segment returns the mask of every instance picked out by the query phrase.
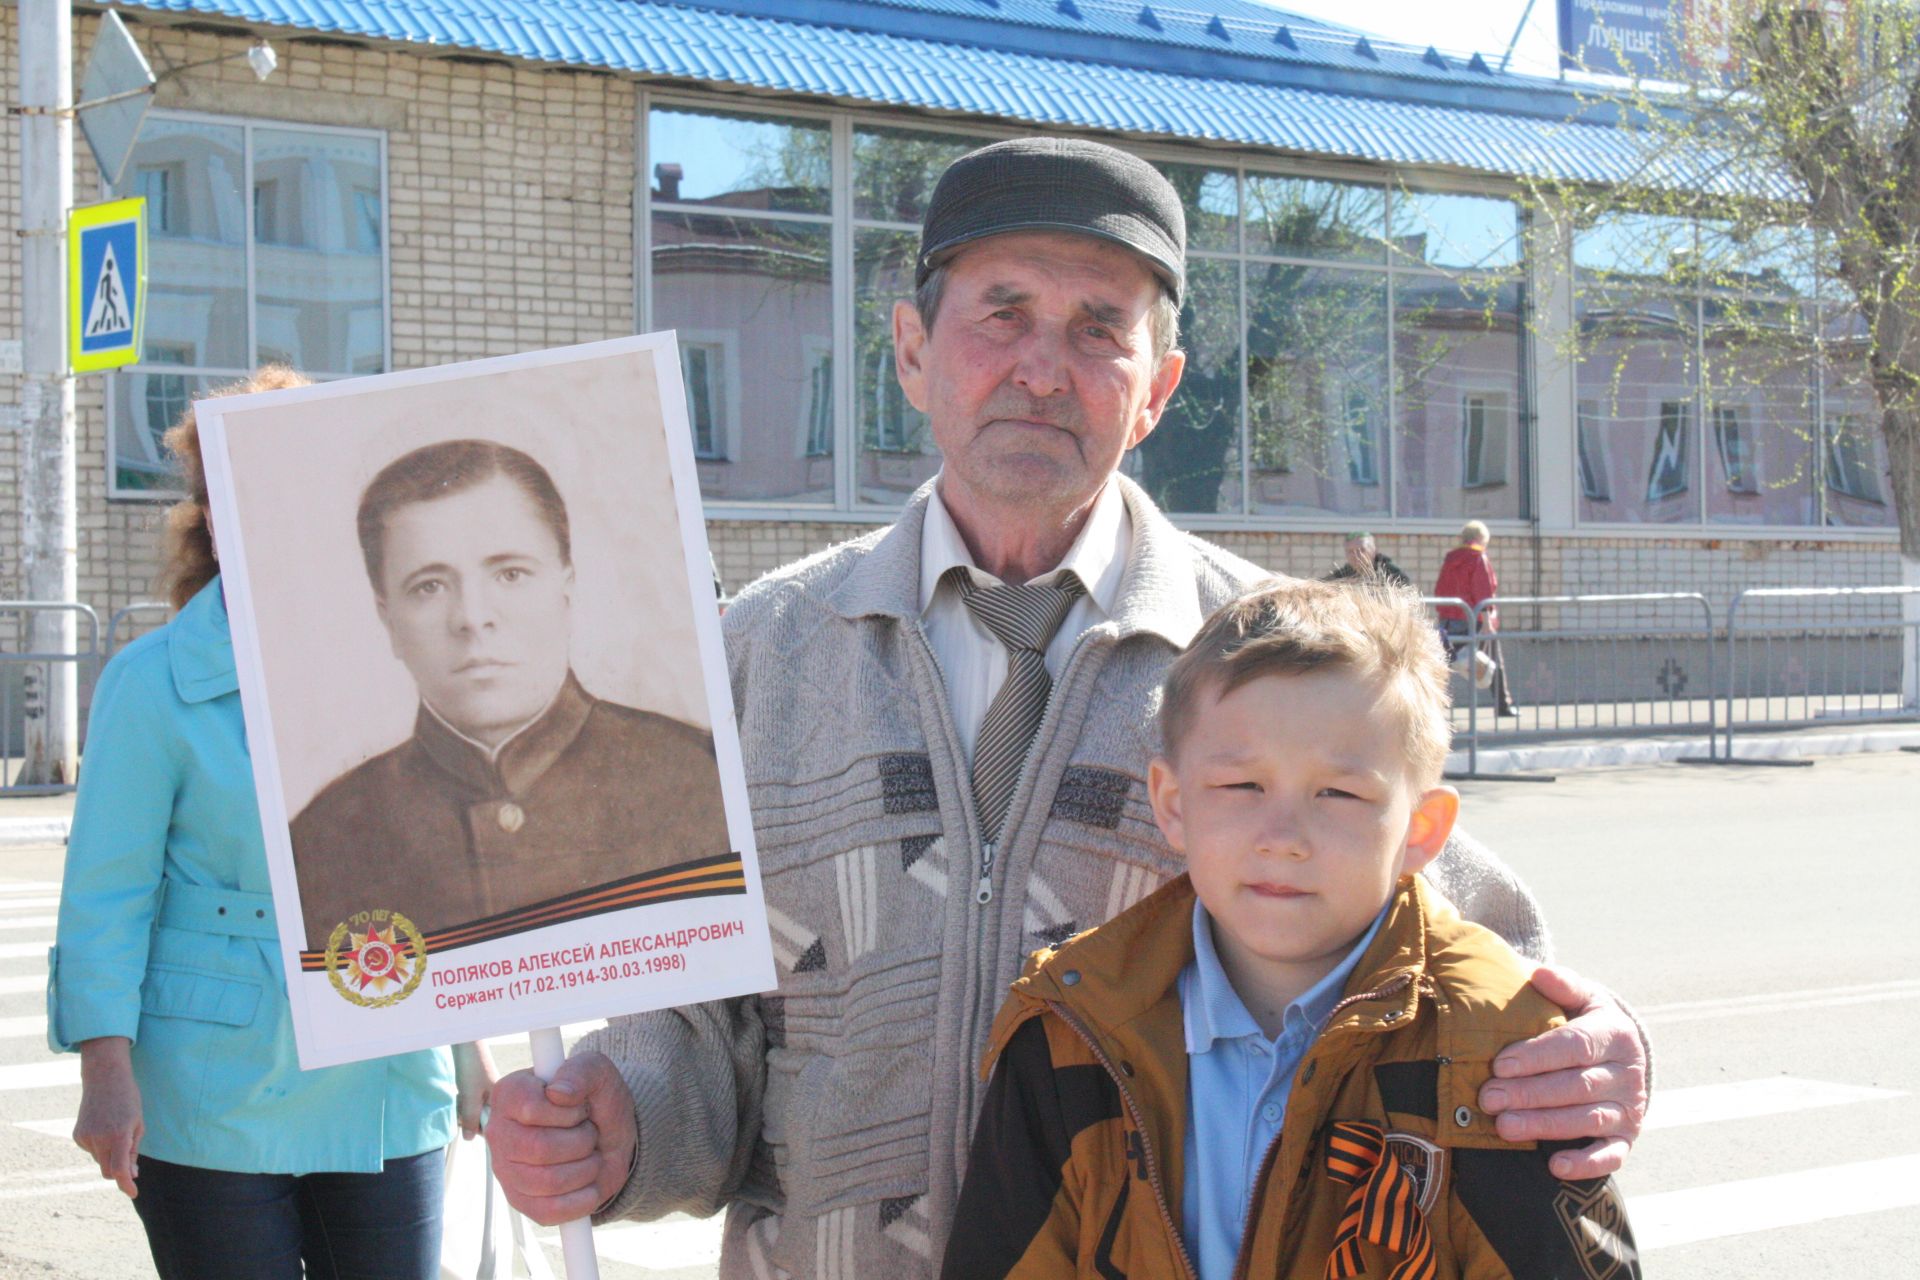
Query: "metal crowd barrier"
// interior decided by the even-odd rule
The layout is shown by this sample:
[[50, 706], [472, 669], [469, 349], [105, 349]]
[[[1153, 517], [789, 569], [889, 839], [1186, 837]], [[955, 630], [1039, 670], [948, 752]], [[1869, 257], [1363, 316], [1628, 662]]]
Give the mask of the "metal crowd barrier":
[[[1458, 598], [1426, 597], [1429, 608], [1454, 610], [1465, 622], [1442, 642], [1457, 648], [1453, 717], [1455, 750], [1465, 752], [1467, 768], [1456, 777], [1518, 779], [1527, 775], [1479, 773], [1481, 747], [1542, 738], [1705, 732], [1712, 762], [1731, 761], [1735, 732], [1822, 724], [1920, 719], [1920, 586], [1838, 588], [1753, 588], [1734, 595], [1721, 629], [1704, 594], [1687, 592], [1493, 598], [1475, 607]], [[161, 601], [136, 602], [113, 613], [103, 633], [95, 610], [77, 603], [0, 601], [0, 627], [22, 650], [0, 647], [0, 796], [67, 791], [73, 784], [22, 784], [24, 734], [16, 713], [42, 695], [56, 663], [74, 663], [83, 706], [101, 666], [133, 636], [165, 621], [169, 607]], [[84, 639], [67, 652], [25, 652], [35, 616], [66, 612], [83, 620]], [[1461, 672], [1483, 648], [1498, 664], [1516, 708], [1513, 717], [1499, 717], [1493, 689], [1483, 690]], [[1497, 628], [1487, 625], [1492, 610], [1499, 610]]]
[[[124, 623], [130, 631], [137, 626], [141, 635], [164, 624], [172, 607], [165, 601], [143, 601], [127, 605], [112, 614], [107, 625], [102, 655], [102, 662], [115, 656], [122, 644], [138, 637], [121, 631]], [[157, 615], [157, 619], [149, 624], [129, 621], [149, 614]]]
[[[1493, 687], [1482, 692], [1463, 672], [1455, 674], [1456, 747], [1464, 741], [1468, 769], [1455, 776], [1517, 778], [1516, 774], [1481, 775], [1478, 765], [1481, 746], [1548, 737], [1608, 737], [1651, 733], [1714, 732], [1717, 636], [1712, 607], [1701, 593], [1626, 593], [1622, 594], [1495, 597], [1473, 608], [1465, 635], [1455, 639], [1470, 651], [1483, 648], [1498, 666]], [[1506, 715], [1498, 704], [1501, 681], [1513, 710]], [[1435, 598], [1430, 605], [1460, 604]]]
[[[76, 666], [76, 698], [90, 687], [101, 657], [101, 629], [97, 613], [89, 606], [72, 602], [0, 601], [0, 619], [9, 619], [10, 646], [0, 650], [0, 796], [54, 794], [73, 790], [73, 779], [58, 783], [21, 782], [26, 769], [25, 720], [47, 694], [56, 664], [70, 663]], [[29, 649], [36, 619], [52, 614], [70, 614], [76, 617], [76, 637], [71, 651], [36, 651]]]
[[1839, 588], [1759, 588], [1740, 591], [1729, 604], [1725, 636], [1729, 664], [1718, 759], [1731, 761], [1736, 731], [1854, 722], [1920, 719], [1920, 586]]

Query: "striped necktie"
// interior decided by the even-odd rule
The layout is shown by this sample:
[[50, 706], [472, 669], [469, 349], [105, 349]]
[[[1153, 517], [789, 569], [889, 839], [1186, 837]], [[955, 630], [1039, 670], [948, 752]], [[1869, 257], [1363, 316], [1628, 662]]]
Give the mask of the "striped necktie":
[[1084, 586], [1072, 573], [1064, 574], [1055, 585], [1027, 584], [980, 587], [965, 568], [956, 567], [948, 572], [969, 612], [1005, 646], [1009, 654], [1006, 679], [985, 713], [976, 742], [973, 761], [973, 787], [983, 841], [995, 842], [1004, 823], [1025, 759], [1041, 723], [1052, 687], [1044, 653]]

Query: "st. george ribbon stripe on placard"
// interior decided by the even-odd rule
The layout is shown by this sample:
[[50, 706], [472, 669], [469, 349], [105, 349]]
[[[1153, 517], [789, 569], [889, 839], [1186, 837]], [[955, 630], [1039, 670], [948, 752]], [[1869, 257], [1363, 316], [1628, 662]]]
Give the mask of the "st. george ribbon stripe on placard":
[[[676, 865], [660, 871], [622, 879], [424, 935], [425, 950], [432, 955], [539, 927], [571, 922], [633, 907], [706, 897], [745, 894], [746, 888], [743, 859], [735, 852]], [[300, 967], [303, 972], [325, 972], [325, 951], [301, 951]], [[404, 953], [412, 954], [411, 942], [397, 938]]]

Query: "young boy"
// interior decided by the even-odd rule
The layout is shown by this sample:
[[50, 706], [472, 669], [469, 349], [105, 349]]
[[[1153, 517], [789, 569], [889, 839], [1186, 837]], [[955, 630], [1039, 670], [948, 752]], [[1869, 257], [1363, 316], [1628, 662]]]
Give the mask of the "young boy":
[[1189, 871], [1107, 924], [1036, 955], [999, 1014], [985, 1064], [993, 1072], [943, 1266], [947, 1280], [1060, 1277], [1471, 1280], [1626, 1280], [1641, 1274], [1620, 1198], [1610, 1181], [1561, 1182], [1548, 1171], [1548, 1147], [1502, 1141], [1475, 1101], [1496, 1051], [1564, 1020], [1528, 983], [1531, 967], [1491, 933], [1466, 922], [1416, 874], [1440, 853], [1456, 816], [1458, 793], [1439, 784], [1449, 741], [1446, 668], [1416, 597], [1378, 586], [1288, 581], [1243, 597], [1213, 616], [1167, 676], [1160, 716], [1164, 753], [1150, 768], [1155, 819]]

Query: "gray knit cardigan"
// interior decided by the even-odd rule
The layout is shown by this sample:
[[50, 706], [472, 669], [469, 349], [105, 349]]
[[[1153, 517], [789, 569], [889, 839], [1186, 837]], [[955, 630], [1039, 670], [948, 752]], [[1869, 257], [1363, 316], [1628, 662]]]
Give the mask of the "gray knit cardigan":
[[[725, 632], [780, 987], [763, 995], [618, 1019], [586, 1042], [616, 1062], [634, 1098], [640, 1138], [634, 1175], [601, 1220], [728, 1209], [722, 1277], [907, 1280], [934, 1275], [945, 1242], [983, 1086], [976, 1074], [986, 1032], [1026, 953], [1114, 916], [1183, 869], [1156, 831], [1144, 786], [1160, 683], [1171, 661], [1213, 609], [1268, 574], [1172, 526], [1137, 486], [1121, 479], [1135, 534], [1114, 617], [1082, 634], [1058, 680], [995, 850], [980, 844], [965, 762], [935, 656], [919, 623], [919, 550], [928, 489], [917, 494], [896, 524], [778, 571], [745, 590], [726, 613]], [[1475, 842], [1457, 837], [1426, 874], [1467, 916], [1499, 932], [1521, 952], [1544, 959], [1549, 939], [1534, 902], [1510, 872]]]

